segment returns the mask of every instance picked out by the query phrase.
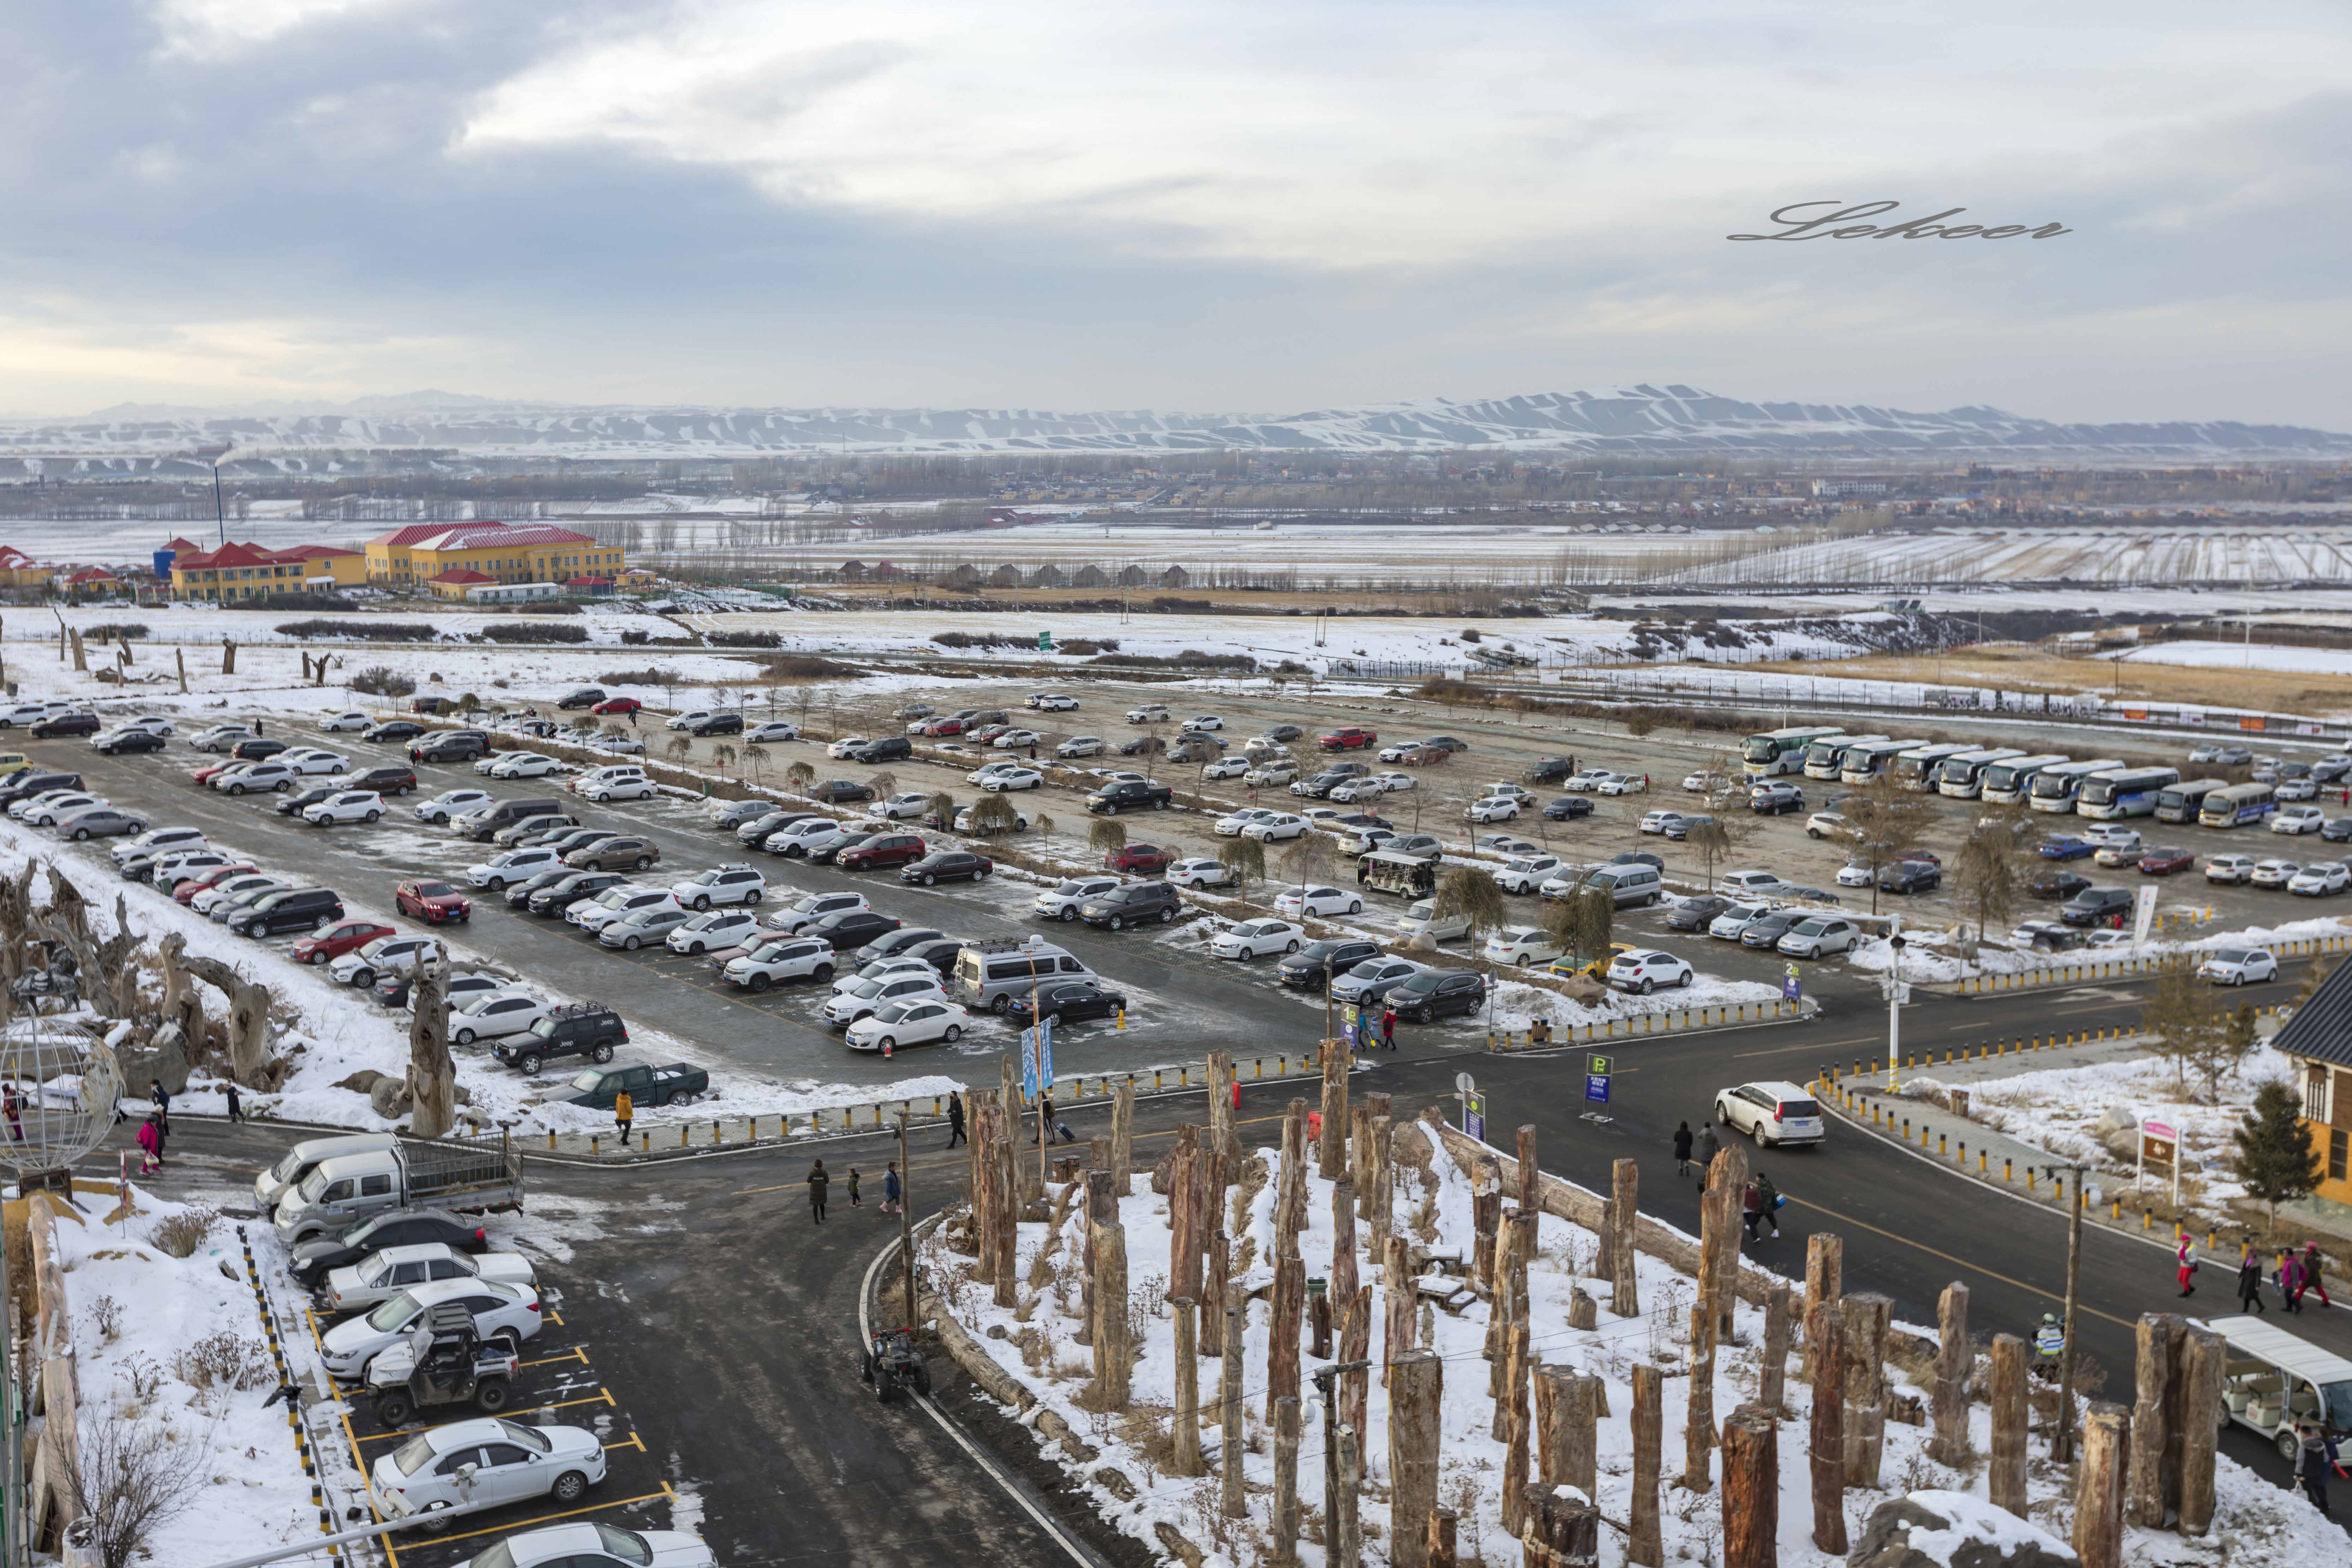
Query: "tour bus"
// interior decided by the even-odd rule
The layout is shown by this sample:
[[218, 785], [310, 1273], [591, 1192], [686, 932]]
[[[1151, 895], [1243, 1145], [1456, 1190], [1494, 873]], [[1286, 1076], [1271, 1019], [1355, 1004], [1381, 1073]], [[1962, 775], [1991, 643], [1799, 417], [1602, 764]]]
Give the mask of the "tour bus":
[[2048, 765], [2035, 773], [2028, 790], [2027, 804], [2032, 810], [2060, 814], [2073, 813], [2083, 782], [2093, 774], [2125, 766], [2122, 759], [2098, 759]]
[[1936, 787], [1937, 770], [1945, 759], [1969, 751], [1972, 747], [1964, 743], [1937, 743], [1916, 746], [1899, 754], [1895, 761], [1895, 777], [1905, 788], [1931, 793]]
[[2159, 821], [2179, 824], [2190, 824], [2198, 821], [2204, 800], [2211, 793], [2228, 787], [2228, 782], [2221, 779], [2208, 778], [2177, 783], [2159, 793], [2153, 816]]
[[2032, 778], [2044, 768], [2064, 764], [2070, 760], [2064, 754], [2037, 754], [1992, 763], [1984, 769], [1979, 781], [1979, 799], [1993, 804], [2015, 804], [2026, 798]]
[[1836, 726], [1803, 726], [1780, 729], [1746, 738], [1742, 750], [1745, 772], [1755, 776], [1772, 776], [1798, 772], [1802, 766], [1809, 746], [1824, 740], [1843, 737], [1843, 731]]
[[1979, 797], [1987, 771], [1993, 763], [2023, 756], [2022, 749], [1996, 747], [1963, 752], [1944, 759], [1937, 773], [1937, 789], [1942, 795], [1970, 800]]
[[1916, 740], [1867, 741], [1848, 746], [1843, 753], [1838, 776], [1844, 784], [1867, 784], [1884, 769], [1890, 767], [1900, 754], [1925, 743]]
[[2197, 819], [2201, 826], [2226, 828], [2254, 822], [2274, 812], [2277, 805], [2273, 785], [2250, 783], [2211, 790], [2204, 795]]
[[1890, 738], [1883, 735], [1854, 736], [1840, 734], [1822, 738], [1809, 747], [1805, 754], [1803, 769], [1806, 777], [1832, 781], [1838, 779], [1845, 750], [1852, 746], [1886, 742]]
[[2090, 820], [2111, 820], [2153, 814], [2160, 792], [2179, 781], [2179, 770], [2168, 766], [2112, 769], [2085, 779], [2077, 798], [2076, 814]]

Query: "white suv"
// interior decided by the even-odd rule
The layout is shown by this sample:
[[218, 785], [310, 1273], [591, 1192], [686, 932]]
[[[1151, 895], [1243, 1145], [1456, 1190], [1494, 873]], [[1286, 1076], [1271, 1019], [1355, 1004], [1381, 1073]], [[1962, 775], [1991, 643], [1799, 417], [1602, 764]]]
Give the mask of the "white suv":
[[946, 1001], [947, 995], [937, 974], [925, 966], [925, 973], [887, 975], [862, 981], [832, 995], [822, 1007], [823, 1015], [840, 1030], [891, 1003], [920, 999]]
[[1761, 1147], [1771, 1148], [1791, 1143], [1819, 1143], [1825, 1138], [1825, 1122], [1819, 1103], [1801, 1086], [1782, 1079], [1753, 1082], [1719, 1091], [1716, 1104], [1716, 1121], [1726, 1129], [1747, 1132]]
[[305, 819], [315, 826], [337, 825], [356, 822], [373, 823], [381, 817], [384, 808], [380, 795], [367, 791], [344, 791], [306, 808], [303, 814]]
[[419, 820], [442, 825], [449, 824], [458, 815], [494, 804], [496, 797], [485, 790], [470, 788], [456, 788], [418, 803], [413, 808], [413, 815]]
[[517, 881], [562, 863], [559, 852], [550, 847], [520, 847], [509, 850], [485, 862], [467, 868], [465, 876], [470, 885], [494, 891], [501, 890], [510, 882]]
[[1555, 855], [1514, 858], [1494, 874], [1494, 881], [1506, 891], [1519, 894], [1535, 893], [1545, 880], [1563, 870], [1564, 863]]
[[2270, 821], [2269, 830], [2274, 834], [2299, 835], [2318, 831], [2325, 824], [2325, 815], [2318, 806], [2310, 805], [2280, 806]]
[[744, 909], [697, 914], [668, 934], [666, 944], [672, 952], [697, 956], [709, 950], [734, 947], [757, 939], [761, 932], [756, 917]]
[[765, 882], [761, 873], [745, 864], [731, 863], [709, 869], [673, 886], [670, 890], [679, 904], [698, 911], [708, 911], [715, 904], [734, 903], [757, 904], [764, 895]]
[[866, 896], [856, 892], [806, 893], [768, 917], [765, 923], [770, 929], [796, 934], [831, 914], [871, 908]]
[[1033, 912], [1046, 918], [1070, 921], [1077, 920], [1079, 906], [1120, 886], [1120, 879], [1109, 876], [1091, 876], [1068, 879], [1038, 895], [1033, 904]]
[[830, 943], [819, 938], [777, 937], [754, 947], [750, 952], [729, 961], [722, 974], [730, 983], [754, 992], [764, 992], [782, 979], [811, 978], [823, 982], [832, 978], [838, 962]]
[[591, 801], [604, 802], [654, 797], [658, 792], [641, 765], [605, 765], [575, 777], [572, 785], [575, 793]]
[[566, 921], [592, 933], [601, 933], [605, 926], [625, 916], [650, 909], [677, 907], [668, 889], [642, 888], [624, 884], [575, 905], [566, 912]]

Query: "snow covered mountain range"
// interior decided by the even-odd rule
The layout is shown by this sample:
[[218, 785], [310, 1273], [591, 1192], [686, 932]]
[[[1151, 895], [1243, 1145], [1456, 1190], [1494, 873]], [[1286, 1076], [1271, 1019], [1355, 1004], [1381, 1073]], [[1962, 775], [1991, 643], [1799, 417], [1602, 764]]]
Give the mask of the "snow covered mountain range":
[[1246, 449], [1308, 453], [1444, 451], [1465, 448], [1665, 456], [1733, 453], [1824, 459], [2192, 459], [2352, 457], [2352, 436], [2294, 426], [2188, 421], [2145, 424], [2062, 424], [1977, 405], [1926, 414], [1876, 406], [1738, 400], [1679, 384], [1640, 384], [1601, 392], [1557, 393], [1466, 402], [1447, 399], [1311, 410], [1285, 415], [891, 408], [569, 407], [425, 394], [363, 399], [337, 408], [236, 413], [124, 406], [78, 419], [0, 421], [0, 456], [12, 458], [163, 457], [202, 446], [234, 444], [240, 457], [392, 448], [442, 448], [484, 457], [730, 458], [817, 452], [1004, 453], [1137, 453]]

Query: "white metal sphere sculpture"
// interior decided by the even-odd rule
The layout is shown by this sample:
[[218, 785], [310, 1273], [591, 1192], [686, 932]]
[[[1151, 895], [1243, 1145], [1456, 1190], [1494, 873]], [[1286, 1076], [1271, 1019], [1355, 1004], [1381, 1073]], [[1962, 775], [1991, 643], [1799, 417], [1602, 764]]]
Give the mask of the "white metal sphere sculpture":
[[97, 1149], [106, 1140], [123, 1086], [120, 1063], [100, 1035], [75, 1017], [18, 1015], [0, 1029], [0, 1163], [21, 1174], [68, 1166]]

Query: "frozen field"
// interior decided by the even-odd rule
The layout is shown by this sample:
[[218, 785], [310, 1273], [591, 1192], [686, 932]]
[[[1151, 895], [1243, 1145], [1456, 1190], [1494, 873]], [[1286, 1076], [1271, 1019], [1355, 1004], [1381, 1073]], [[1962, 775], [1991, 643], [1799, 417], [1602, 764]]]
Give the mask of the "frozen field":
[[2164, 664], [2226, 668], [2243, 668], [2352, 677], [2352, 650], [2221, 642], [2181, 641], [2160, 643], [2135, 649], [2120, 657], [2126, 662]]
[[1692, 585], [1779, 583], [1880, 585], [2028, 583], [2091, 586], [2159, 587], [2197, 584], [2251, 588], [2315, 582], [2352, 584], [2352, 528], [2256, 528], [2218, 520], [2210, 525], [2100, 529], [1941, 528], [1920, 533], [1878, 534], [1800, 542], [1735, 561], [1706, 564], [1674, 574], [1670, 581]]

